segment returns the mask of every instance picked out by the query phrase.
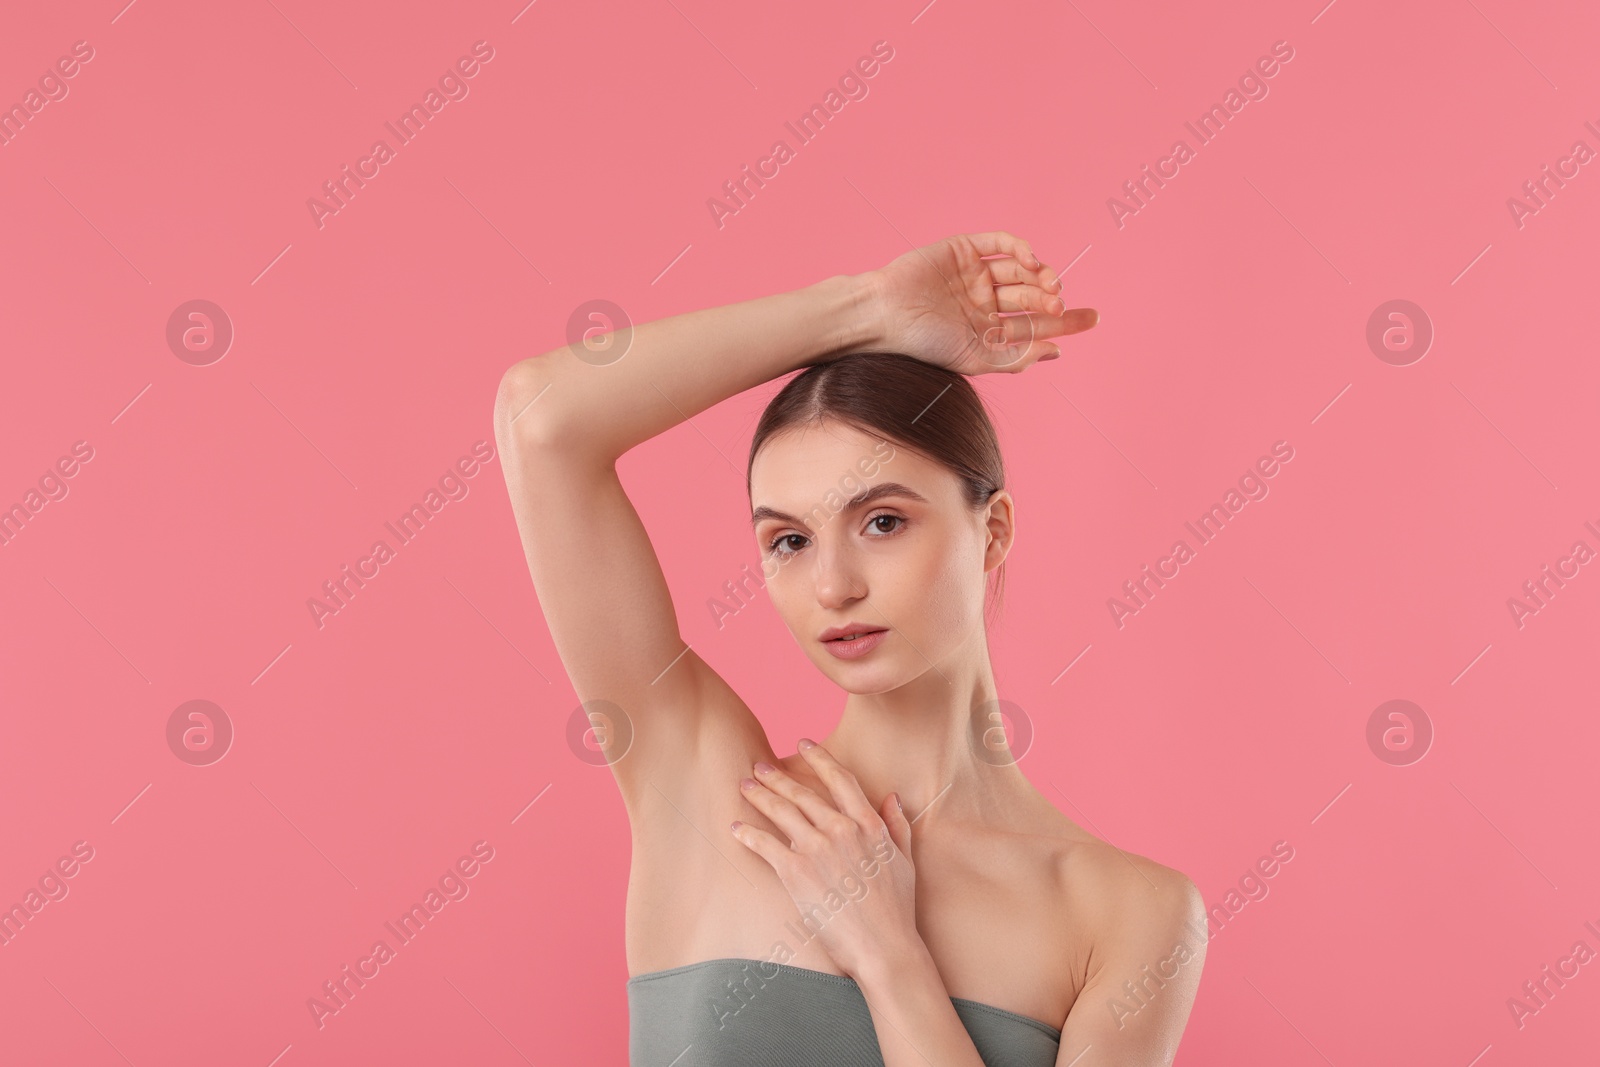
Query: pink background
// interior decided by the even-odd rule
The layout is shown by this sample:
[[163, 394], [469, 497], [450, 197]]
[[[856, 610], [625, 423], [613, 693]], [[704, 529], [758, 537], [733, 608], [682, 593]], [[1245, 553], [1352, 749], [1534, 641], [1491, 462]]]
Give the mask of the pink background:
[[[539, 616], [496, 460], [319, 629], [306, 603], [491, 431], [492, 393], [509, 363], [561, 345], [574, 307], [604, 297], [640, 322], [866, 270], [950, 233], [1006, 228], [1029, 239], [1102, 323], [1036, 372], [978, 379], [1002, 433], [1021, 521], [1003, 624], [991, 637], [1002, 696], [1024, 708], [1038, 735], [1022, 767], [1071, 817], [1116, 843], [1187, 872], [1213, 905], [1279, 840], [1296, 854], [1214, 940], [1179, 1064], [1563, 1064], [1594, 1056], [1600, 964], [1590, 963], [1519, 1029], [1506, 1001], [1600, 926], [1594, 686], [1600, 579], [1592, 562], [1519, 628], [1506, 602], [1600, 524], [1593, 310], [1600, 175], [1592, 162], [1519, 228], [1506, 201], [1600, 124], [1599, 13], [1582, 3], [1234, 4], [715, 3], [214, 4], [11, 4], [0, 39], [0, 103], [18, 101], [80, 39], [95, 55], [0, 153], [6, 211], [0, 505], [18, 503], [78, 440], [94, 455], [0, 552], [0, 691], [4, 720], [0, 904], [17, 902], [80, 840], [94, 855], [0, 952], [0, 1061], [33, 1064], [622, 1063], [626, 1048], [622, 909], [630, 839], [610, 774], [575, 757], [564, 736], [575, 701]], [[748, 532], [742, 456], [770, 386], [738, 397], [623, 458], [622, 475], [657, 544], [688, 641], [752, 702], [781, 751], [831, 725], [843, 699], [807, 664], [764, 597], [718, 629], [704, 603], [758, 555]], [[468, 888], [319, 1030], [306, 1003], [480, 840], [494, 849]], [[1105, 604], [1280, 439], [1295, 458], [1120, 630]], [[895, 54], [821, 134], [719, 230], [706, 205], [880, 40]], [[480, 39], [495, 51], [453, 101], [319, 229], [306, 205]], [[1106, 206], [1135, 177], [1281, 39], [1295, 57], [1121, 229]], [[207, 367], [180, 361], [164, 336], [173, 310], [197, 297], [221, 306], [236, 330], [231, 350]], [[1396, 297], [1420, 304], [1437, 333], [1424, 359], [1394, 367], [1367, 347], [1367, 317]], [[237, 734], [222, 761], [194, 767], [167, 746], [168, 718], [194, 698], [220, 705]], [[1367, 746], [1367, 719], [1388, 699], [1415, 701], [1436, 733], [1423, 760], [1395, 767]]]

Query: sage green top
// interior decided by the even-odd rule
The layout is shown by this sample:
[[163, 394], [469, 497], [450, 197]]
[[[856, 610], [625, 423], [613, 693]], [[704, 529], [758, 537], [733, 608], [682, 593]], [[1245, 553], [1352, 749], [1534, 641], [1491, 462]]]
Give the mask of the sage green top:
[[[628, 978], [629, 1067], [885, 1067], [866, 999], [854, 979], [796, 966], [742, 958], [720, 958]], [[1038, 1020], [975, 1001], [952, 997], [952, 1004], [987, 1067], [1054, 1067], [1061, 1031]]]

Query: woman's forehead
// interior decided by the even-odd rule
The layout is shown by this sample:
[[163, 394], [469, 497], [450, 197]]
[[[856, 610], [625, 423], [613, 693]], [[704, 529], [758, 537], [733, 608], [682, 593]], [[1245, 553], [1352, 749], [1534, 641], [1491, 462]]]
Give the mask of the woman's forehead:
[[957, 488], [953, 473], [907, 447], [849, 425], [833, 423], [790, 429], [767, 439], [751, 467], [752, 504], [788, 510], [793, 506], [802, 506], [823, 494], [842, 492], [849, 496], [865, 488], [891, 481], [903, 483], [931, 501]]

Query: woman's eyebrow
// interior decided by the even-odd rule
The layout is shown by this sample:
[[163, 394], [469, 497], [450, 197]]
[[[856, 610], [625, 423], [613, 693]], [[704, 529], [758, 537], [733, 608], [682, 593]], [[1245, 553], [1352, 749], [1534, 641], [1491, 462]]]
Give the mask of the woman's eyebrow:
[[[901, 496], [920, 503], [928, 503], [927, 499], [919, 493], [904, 484], [896, 482], [885, 482], [866, 489], [846, 502], [842, 510], [855, 510], [887, 496]], [[804, 525], [804, 521], [774, 508], [763, 505], [753, 509], [751, 520], [753, 527], [764, 519], [774, 519], [790, 523]], [[826, 507], [820, 503], [815, 507]]]

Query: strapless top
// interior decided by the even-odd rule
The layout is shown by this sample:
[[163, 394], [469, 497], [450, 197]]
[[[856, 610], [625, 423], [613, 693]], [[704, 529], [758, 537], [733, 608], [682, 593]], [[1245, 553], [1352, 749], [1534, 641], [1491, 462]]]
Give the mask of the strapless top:
[[[785, 964], [742, 958], [719, 958], [628, 978], [629, 1067], [884, 1067], [881, 1051], [867, 1002], [858, 984], [851, 978]], [[1042, 1021], [972, 1000], [950, 997], [955, 1010], [987, 1067], [1053, 1067], [1059, 1048], [1060, 1031]]]

